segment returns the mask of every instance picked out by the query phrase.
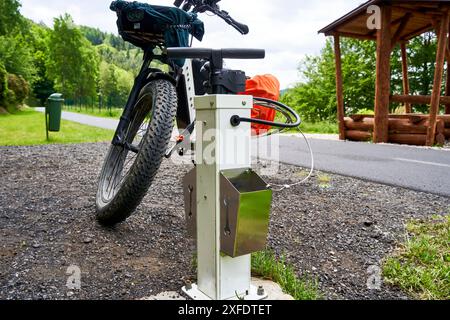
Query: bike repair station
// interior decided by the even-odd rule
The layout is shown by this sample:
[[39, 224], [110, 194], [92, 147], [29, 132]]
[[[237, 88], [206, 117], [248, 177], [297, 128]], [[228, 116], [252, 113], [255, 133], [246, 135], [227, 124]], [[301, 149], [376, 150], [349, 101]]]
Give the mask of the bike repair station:
[[[246, 77], [244, 71], [223, 69], [223, 59], [263, 59], [266, 51], [253, 49], [224, 49], [168, 48], [168, 55], [172, 58], [205, 59], [209, 61], [211, 94], [195, 97], [196, 122], [195, 155], [195, 168], [187, 174], [183, 181], [187, 225], [190, 236], [196, 239], [197, 247], [198, 283], [185, 286], [182, 291], [195, 300], [224, 300], [228, 299], [261, 300], [268, 297], [263, 288], [257, 288], [251, 285], [251, 254], [265, 249], [268, 234], [272, 195], [271, 187], [251, 168], [251, 156], [252, 122], [278, 126], [273, 122], [251, 119], [251, 113], [254, 103], [254, 97], [236, 94], [245, 91]], [[207, 131], [214, 132], [214, 136], [205, 140]], [[298, 126], [300, 120], [296, 116], [297, 122], [288, 124]], [[295, 116], [293, 110], [287, 110]]]
[[[279, 94], [279, 82], [274, 76], [260, 78], [272, 84], [272, 95], [258, 92], [260, 81], [248, 79], [244, 71], [225, 69], [224, 59], [265, 59], [265, 49], [219, 49], [191, 48], [188, 40], [191, 35], [201, 42], [204, 32], [203, 22], [197, 19], [197, 13], [210, 12], [218, 16], [242, 34], [246, 34], [250, 31], [246, 25], [239, 23], [217, 5], [220, 0], [177, 0], [173, 8], [118, 0], [111, 3], [111, 9], [117, 13], [119, 32], [123, 39], [144, 49], [144, 61], [120, 120], [100, 177], [97, 198], [97, 220], [104, 225], [111, 226], [127, 219], [141, 202], [158, 170], [164, 156], [169, 159], [175, 151], [182, 157], [189, 151], [194, 151], [194, 168], [183, 179], [185, 210], [188, 233], [197, 243], [197, 284], [188, 283], [181, 291], [194, 300], [260, 300], [269, 298], [264, 289], [251, 284], [251, 253], [265, 250], [268, 236], [272, 196], [274, 185], [267, 184], [252, 168], [252, 139], [277, 133], [284, 129], [298, 127], [301, 122], [297, 112], [277, 101]], [[174, 145], [168, 146], [174, 128], [175, 118], [178, 125], [179, 134]], [[150, 67], [154, 59], [170, 67], [168, 72]], [[284, 117], [284, 122], [275, 122], [276, 113]], [[282, 190], [291, 186], [279, 186]], [[261, 129], [267, 129], [264, 135]]]

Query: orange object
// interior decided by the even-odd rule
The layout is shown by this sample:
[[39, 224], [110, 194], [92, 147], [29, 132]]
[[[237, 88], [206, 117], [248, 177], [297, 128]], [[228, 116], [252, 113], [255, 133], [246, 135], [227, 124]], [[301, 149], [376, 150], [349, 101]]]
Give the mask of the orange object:
[[[251, 95], [255, 97], [260, 97], [278, 101], [280, 97], [280, 85], [279, 81], [275, 76], [268, 74], [264, 75], [259, 75], [247, 80], [246, 85], [246, 91], [240, 94]], [[258, 105], [254, 105], [251, 115], [252, 119], [258, 119], [270, 121], [274, 121], [276, 115], [276, 111], [272, 109]], [[259, 135], [266, 132], [271, 129], [271, 126], [259, 124], [252, 124], [252, 133], [255, 135]]]

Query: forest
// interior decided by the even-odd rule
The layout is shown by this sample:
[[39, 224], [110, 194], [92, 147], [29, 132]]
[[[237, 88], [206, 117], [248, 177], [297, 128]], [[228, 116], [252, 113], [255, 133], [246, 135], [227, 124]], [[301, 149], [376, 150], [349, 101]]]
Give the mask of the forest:
[[84, 105], [104, 107], [119, 107], [124, 105], [141, 62], [140, 50], [132, 45], [123, 41], [120, 37], [91, 27], [75, 25], [71, 16], [67, 14], [54, 18], [54, 23], [52, 27], [36, 23], [26, 18], [20, 14], [20, 0], [0, 0], [0, 109], [12, 111], [24, 104], [32, 106], [39, 106], [43, 104], [48, 96], [54, 92], [62, 92], [68, 105]]

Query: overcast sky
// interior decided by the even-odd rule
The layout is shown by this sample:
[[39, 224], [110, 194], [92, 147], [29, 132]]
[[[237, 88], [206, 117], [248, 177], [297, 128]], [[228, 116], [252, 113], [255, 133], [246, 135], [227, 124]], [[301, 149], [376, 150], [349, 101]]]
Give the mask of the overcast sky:
[[[236, 20], [248, 24], [250, 28], [250, 33], [244, 37], [219, 18], [202, 14], [201, 18], [206, 24], [206, 34], [202, 43], [195, 42], [195, 46], [218, 48], [224, 47], [239, 47], [264, 48], [267, 52], [266, 60], [256, 61], [228, 61], [227, 66], [233, 68], [245, 70], [248, 75], [271, 73], [278, 77], [283, 88], [290, 86], [299, 80], [297, 68], [300, 61], [306, 54], [318, 54], [325, 43], [325, 36], [316, 34], [319, 30], [365, 1], [361, 0], [320, 0], [316, 1], [306, 0], [225, 0], [220, 2], [221, 8], [229, 12]], [[117, 34], [115, 13], [109, 10], [110, 0], [19, 0], [22, 4], [21, 13], [37, 22], [43, 22], [51, 27], [53, 18], [67, 12], [74, 18], [75, 23], [99, 28]], [[172, 5], [173, 0], [161, 0], [147, 1], [140, 2], [163, 5]]]

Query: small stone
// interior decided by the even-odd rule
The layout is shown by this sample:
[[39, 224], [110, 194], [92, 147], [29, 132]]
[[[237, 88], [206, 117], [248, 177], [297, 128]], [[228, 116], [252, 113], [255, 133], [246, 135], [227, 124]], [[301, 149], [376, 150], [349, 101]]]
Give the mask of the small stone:
[[130, 256], [134, 254], [134, 251], [132, 249], [128, 249], [126, 252], [126, 254]]
[[42, 246], [38, 243], [33, 243], [32, 247], [36, 249], [41, 247]]
[[68, 296], [66, 297], [72, 297], [74, 294], [74, 292], [70, 291], [69, 292], [68, 291], [66, 295]]
[[364, 224], [366, 227], [369, 227], [373, 225], [375, 223], [372, 221], [365, 221]]
[[92, 243], [93, 241], [93, 239], [89, 237], [85, 238], [83, 241], [83, 243], [88, 244]]
[[376, 232], [372, 234], [371, 237], [371, 238], [375, 239], [379, 239], [383, 236], [378, 232]]

